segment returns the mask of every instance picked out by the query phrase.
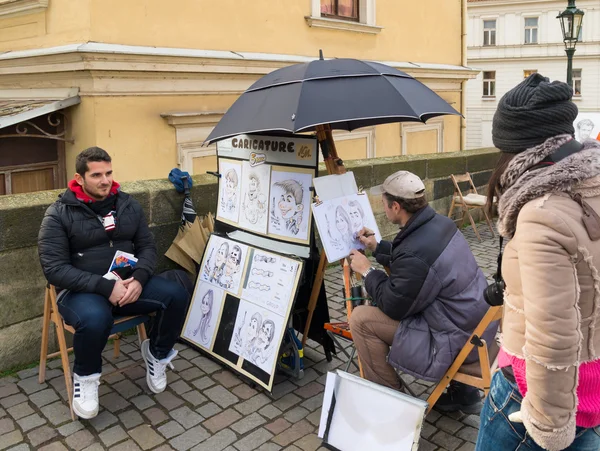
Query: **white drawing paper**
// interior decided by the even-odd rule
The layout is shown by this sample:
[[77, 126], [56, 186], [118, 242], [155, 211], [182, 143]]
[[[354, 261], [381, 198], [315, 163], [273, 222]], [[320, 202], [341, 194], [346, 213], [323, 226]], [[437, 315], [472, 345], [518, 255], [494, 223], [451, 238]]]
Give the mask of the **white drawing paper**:
[[219, 172], [221, 176], [219, 180], [219, 196], [217, 214], [217, 218], [223, 219], [237, 223], [239, 218], [240, 210], [240, 201], [242, 169], [242, 165], [222, 158], [219, 163]]
[[223, 290], [205, 282], [199, 282], [194, 294], [191, 305], [191, 309], [187, 319], [183, 334], [184, 337], [206, 349], [210, 350], [212, 346], [222, 303], [225, 295]]
[[374, 232], [377, 242], [382, 239], [367, 196], [363, 194], [355, 194], [349, 196], [333, 199], [317, 204], [312, 204], [313, 212], [321, 240], [324, 246], [328, 261], [332, 262], [347, 257], [352, 249], [364, 249], [358, 238], [358, 234], [363, 227], [370, 229]]
[[234, 328], [234, 333], [230, 343], [229, 350], [257, 366], [267, 373], [271, 374], [283, 330], [284, 318], [272, 312], [241, 298]]
[[575, 133], [575, 138], [581, 143], [587, 139], [595, 139], [600, 141], [600, 113], [594, 113], [580, 112], [577, 117], [574, 123]]
[[288, 306], [294, 295], [294, 285], [299, 266], [297, 261], [266, 252], [254, 248], [249, 263], [249, 268], [246, 274], [246, 279], [242, 288], [242, 298], [253, 302], [283, 317], [287, 312]]
[[212, 235], [206, 250], [202, 268], [201, 269], [200, 279], [223, 289], [237, 296], [239, 292], [241, 279], [248, 250], [246, 245], [213, 235]]
[[270, 172], [271, 166], [263, 164], [252, 167], [249, 162], [244, 161], [242, 172], [242, 191], [241, 210], [238, 223], [241, 228], [264, 234], [267, 234], [268, 207], [268, 203]]
[[319, 177], [314, 180], [314, 186], [317, 195], [321, 201], [325, 201], [358, 193], [358, 189], [353, 172], [349, 171], [343, 174], [335, 174]]
[[310, 212], [310, 189], [314, 174], [298, 172], [284, 172], [273, 169], [271, 173], [270, 204], [268, 231], [269, 235], [276, 235], [305, 241], [309, 238]]

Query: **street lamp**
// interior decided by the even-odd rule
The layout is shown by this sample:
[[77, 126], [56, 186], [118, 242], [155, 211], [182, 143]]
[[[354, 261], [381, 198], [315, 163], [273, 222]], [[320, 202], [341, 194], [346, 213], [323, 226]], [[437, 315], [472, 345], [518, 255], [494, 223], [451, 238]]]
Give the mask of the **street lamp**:
[[572, 87], [572, 62], [581, 29], [584, 12], [578, 9], [575, 5], [575, 0], [569, 0], [567, 9], [558, 15], [557, 17], [560, 21], [566, 52], [568, 58], [567, 73], [567, 83]]

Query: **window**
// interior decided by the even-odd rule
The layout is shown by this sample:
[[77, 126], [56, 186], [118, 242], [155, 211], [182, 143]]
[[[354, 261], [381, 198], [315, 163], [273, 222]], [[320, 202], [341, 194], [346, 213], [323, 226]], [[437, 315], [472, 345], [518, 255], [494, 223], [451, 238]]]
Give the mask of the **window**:
[[321, 0], [321, 16], [344, 20], [359, 21], [359, 0]]
[[496, 46], [496, 20], [484, 20], [483, 23], [484, 32], [483, 43], [484, 46]]
[[534, 74], [538, 72], [538, 70], [524, 70], [524, 77], [525, 79]]
[[525, 18], [525, 37], [524, 44], [538, 44], [538, 18], [536, 17], [534, 18]]
[[483, 73], [483, 97], [491, 97], [495, 96], [495, 71], [487, 71]]
[[573, 69], [572, 72], [573, 89], [575, 97], [576, 96], [581, 96], [581, 89], [582, 73], [582, 69]]

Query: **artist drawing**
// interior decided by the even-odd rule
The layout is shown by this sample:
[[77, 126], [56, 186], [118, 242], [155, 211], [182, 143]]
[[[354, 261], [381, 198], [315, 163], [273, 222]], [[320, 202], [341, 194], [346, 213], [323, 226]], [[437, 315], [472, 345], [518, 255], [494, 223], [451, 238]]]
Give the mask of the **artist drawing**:
[[310, 221], [310, 193], [309, 189], [312, 184], [312, 172], [289, 172], [279, 171], [274, 168], [271, 175], [269, 226], [268, 234], [301, 240], [308, 240], [308, 236]]
[[267, 233], [267, 221], [268, 195], [270, 172], [270, 166], [265, 164], [252, 167], [248, 162], [244, 162], [243, 167], [242, 178], [243, 182], [242, 187], [242, 197], [241, 212], [239, 222], [241, 227], [249, 230], [265, 234]]
[[223, 291], [211, 285], [204, 282], [200, 282], [195, 292], [190, 309], [190, 313], [187, 319], [183, 336], [207, 349], [211, 348], [214, 333], [224, 295]]
[[240, 206], [241, 176], [241, 164], [227, 160], [222, 159], [219, 163], [220, 179], [219, 201], [218, 204], [217, 217], [234, 222], [238, 222]]
[[322, 240], [329, 261], [335, 261], [347, 257], [352, 249], [365, 249], [359, 239], [359, 232], [365, 227], [374, 231], [378, 242], [381, 237], [368, 200], [366, 195], [354, 194], [349, 196], [328, 200], [312, 206], [320, 236]]
[[278, 340], [275, 338], [280, 336], [282, 331], [283, 318], [268, 311], [252, 303], [241, 299], [233, 335], [229, 350], [249, 361], [260, 368], [267, 373], [271, 373], [275, 357]]
[[247, 250], [247, 246], [242, 244], [219, 237], [213, 235], [210, 240], [205, 255], [206, 255], [200, 277], [203, 280], [228, 291], [235, 294], [239, 292], [240, 283]]

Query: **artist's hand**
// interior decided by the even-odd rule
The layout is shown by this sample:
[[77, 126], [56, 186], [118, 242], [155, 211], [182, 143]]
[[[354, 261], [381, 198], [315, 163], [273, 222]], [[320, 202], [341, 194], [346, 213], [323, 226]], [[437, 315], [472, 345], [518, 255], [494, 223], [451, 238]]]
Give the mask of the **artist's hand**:
[[362, 274], [371, 267], [371, 263], [367, 257], [362, 253], [358, 250], [354, 249], [350, 253], [349, 257], [351, 269], [356, 272]]
[[358, 238], [361, 243], [368, 249], [373, 252], [376, 251], [377, 243], [374, 232], [370, 228], [363, 227], [358, 233]]
[[126, 292], [125, 294], [118, 303], [120, 307], [137, 301], [142, 291], [142, 287], [139, 281], [133, 278], [129, 278], [122, 282], [126, 288]]
[[114, 285], [112, 292], [109, 298], [109, 302], [114, 305], [116, 306], [126, 293], [127, 289], [121, 280], [117, 280]]

